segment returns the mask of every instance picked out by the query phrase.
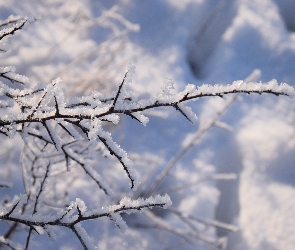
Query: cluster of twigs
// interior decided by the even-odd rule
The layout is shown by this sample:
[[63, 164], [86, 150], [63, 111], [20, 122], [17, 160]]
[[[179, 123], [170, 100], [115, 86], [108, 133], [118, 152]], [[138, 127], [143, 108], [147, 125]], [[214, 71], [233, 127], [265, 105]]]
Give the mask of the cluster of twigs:
[[[171, 93], [169, 87], [148, 99], [139, 99], [128, 87], [134, 67], [130, 66], [117, 90], [107, 95], [97, 92], [67, 101], [59, 79], [55, 80], [48, 84], [31, 87], [28, 79], [14, 73], [13, 69], [8, 67], [0, 68], [0, 76], [8, 83], [0, 83], [1, 108], [0, 123], [0, 133], [9, 137], [19, 134], [24, 142], [24, 148], [21, 160], [26, 197], [5, 205], [0, 212], [0, 219], [13, 223], [4, 236], [0, 239], [2, 243], [13, 248], [9, 239], [12, 231], [19, 224], [27, 226], [29, 230], [25, 248], [28, 248], [32, 231], [40, 233], [44, 231], [50, 236], [50, 231], [53, 226], [63, 226], [71, 229], [80, 241], [85, 250], [93, 247], [87, 240], [87, 235], [80, 222], [109, 216], [121, 229], [121, 219], [120, 214], [126, 212], [135, 212], [143, 209], [156, 207], [165, 208], [171, 204], [169, 197], [165, 196], [157, 196], [150, 198], [163, 178], [161, 176], [155, 181], [155, 185], [145, 193], [146, 199], [124, 200], [117, 205], [109, 206], [106, 211], [99, 210], [87, 211], [83, 202], [78, 199], [66, 209], [63, 201], [68, 193], [55, 190], [56, 182], [62, 172], [69, 172], [73, 164], [79, 166], [106, 195], [112, 196], [114, 192], [102, 175], [95, 168], [99, 152], [107, 152], [118, 160], [130, 182], [130, 187], [135, 190], [139, 184], [137, 174], [127, 154], [112, 138], [111, 134], [105, 130], [104, 123], [110, 123], [118, 124], [121, 115], [126, 115], [145, 125], [149, 120], [141, 112], [160, 107], [173, 107], [192, 123], [196, 122], [196, 117], [191, 108], [184, 104], [189, 101], [205, 97], [222, 97], [229, 94], [240, 93], [270, 93], [276, 95], [291, 95], [295, 91], [287, 85], [279, 85], [275, 82], [264, 84], [239, 81], [227, 86], [218, 85], [214, 86], [204, 85], [198, 88], [193, 85], [189, 85], [180, 93]], [[14, 33], [25, 25], [26, 19], [11, 19], [7, 20], [0, 25], [0, 40]], [[163, 220], [156, 218], [151, 213], [146, 212], [149, 218], [163, 228], [167, 227]], [[59, 213], [48, 216], [52, 211], [53, 203], [60, 204]], [[213, 243], [209, 240], [198, 234], [198, 238]], [[175, 234], [183, 235], [182, 231]]]

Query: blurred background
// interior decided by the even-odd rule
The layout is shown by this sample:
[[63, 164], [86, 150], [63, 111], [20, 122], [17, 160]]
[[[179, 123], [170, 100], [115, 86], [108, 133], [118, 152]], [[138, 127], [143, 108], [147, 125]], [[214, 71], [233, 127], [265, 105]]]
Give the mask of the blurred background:
[[[7, 52], [0, 54], [0, 66], [15, 66], [17, 73], [28, 76], [33, 84], [50, 82], [60, 76], [68, 97], [83, 95], [95, 90], [105, 94], [116, 90], [124, 75], [128, 63], [132, 62], [137, 67], [130, 88], [144, 97], [148, 97], [160, 91], [168, 80], [173, 81], [174, 91], [180, 91], [189, 83], [199, 86], [203, 84], [229, 84], [236, 80], [243, 80], [268, 82], [273, 79], [295, 86], [295, 2], [291, 0], [282, 1], [276, 0], [162, 0], [120, 0], [84, 0], [8, 1], [0, 0], [0, 20], [12, 15], [26, 16], [31, 22], [4, 46]], [[293, 218], [295, 209], [295, 177], [294, 102], [291, 98], [266, 95], [238, 95], [229, 97], [198, 100], [189, 104], [200, 118], [196, 125], [192, 125], [173, 109], [158, 109], [146, 113], [150, 120], [146, 127], [128, 118], [123, 118], [118, 126], [108, 126], [114, 138], [129, 154], [144, 181], [139, 192], [132, 194], [125, 190], [117, 191], [130, 196], [169, 193], [173, 202], [172, 211], [162, 213], [155, 210], [154, 214], [168, 223], [170, 228], [188, 228], [192, 231], [197, 230], [198, 234], [187, 238], [159, 227], [154, 223], [145, 225], [140, 217], [125, 218], [130, 228], [124, 235], [106, 221], [90, 233], [99, 249], [202, 249], [286, 249], [293, 249], [295, 245], [295, 223]], [[2, 190], [3, 195], [19, 194], [22, 190], [18, 166], [21, 147], [1, 137], [5, 146], [0, 151], [1, 162], [4, 167], [0, 178], [16, 183], [10, 191]], [[174, 218], [176, 211], [207, 221], [196, 229], [181, 220], [179, 215]], [[58, 238], [59, 249], [80, 249], [79, 243], [69, 243], [70, 235], [63, 235]], [[172, 161], [173, 165], [159, 185], [155, 186], [155, 179]], [[211, 224], [218, 221], [234, 225], [239, 230]], [[93, 199], [91, 191], [85, 191], [82, 198], [87, 201]], [[49, 240], [42, 236], [36, 246]], [[203, 236], [219, 239], [218, 243], [212, 242]], [[121, 173], [113, 178], [120, 180]], [[82, 188], [77, 184], [76, 189]]]

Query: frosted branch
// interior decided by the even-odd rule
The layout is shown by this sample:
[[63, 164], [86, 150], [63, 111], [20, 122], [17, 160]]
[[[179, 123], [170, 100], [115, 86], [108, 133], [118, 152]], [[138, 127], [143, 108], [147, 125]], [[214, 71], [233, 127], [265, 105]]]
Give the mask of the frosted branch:
[[[145, 99], [134, 102], [130, 102], [127, 98], [122, 98], [120, 105], [116, 105], [118, 101], [119, 91], [117, 93], [115, 99], [108, 99], [113, 101], [111, 105], [106, 100], [106, 103], [102, 102], [98, 99], [94, 99], [90, 102], [88, 101], [75, 103], [73, 100], [70, 105], [65, 104], [64, 108], [57, 113], [55, 105], [48, 106], [46, 109], [40, 107], [42, 99], [37, 105], [34, 112], [30, 115], [28, 111], [10, 116], [2, 116], [0, 122], [0, 127], [3, 127], [12, 123], [21, 124], [28, 122], [39, 122], [56, 119], [68, 119], [91, 120], [93, 117], [103, 119], [108, 115], [113, 114], [124, 114], [129, 115], [137, 112], [164, 106], [168, 106], [175, 107], [182, 110], [184, 114], [183, 107], [179, 107], [179, 104], [192, 100], [196, 100], [205, 97], [222, 97], [226, 95], [237, 93], [245, 93], [249, 94], [254, 93], [261, 94], [265, 93], [277, 95], [294, 96], [294, 88], [284, 83], [279, 85], [275, 80], [273, 80], [267, 83], [245, 83], [242, 81], [238, 81], [234, 82], [230, 85], [225, 86], [219, 85], [212, 86], [208, 85], [203, 85], [196, 89], [192, 89], [192, 85], [188, 85], [185, 91], [179, 93], [174, 95], [164, 96], [157, 98]], [[33, 89], [20, 91], [17, 96], [10, 93], [11, 98], [19, 98], [23, 97], [30, 98], [28, 95], [38, 93]], [[38, 92], [44, 92], [45, 90], [38, 89]]]
[[91, 249], [91, 245], [89, 239], [85, 230], [81, 227], [80, 223], [86, 221], [100, 218], [107, 217], [114, 221], [117, 224], [121, 224], [122, 217], [119, 215], [123, 213], [131, 214], [142, 210], [154, 208], [155, 207], [166, 208], [172, 204], [172, 203], [168, 195], [163, 196], [157, 195], [157, 196], [144, 199], [131, 200], [130, 198], [123, 198], [118, 205], [114, 205], [105, 208], [95, 209], [88, 212], [85, 205], [80, 199], [76, 199], [76, 202], [72, 202], [71, 206], [64, 212], [56, 215], [35, 215], [19, 214], [19, 205], [24, 202], [24, 197], [9, 209], [1, 209], [0, 216], [1, 220], [11, 221], [23, 224], [32, 228], [38, 228], [46, 230], [47, 226], [59, 226], [66, 227], [72, 230], [78, 238], [85, 249]]
[[[79, 128], [91, 140], [99, 140], [104, 144], [111, 154], [117, 158], [131, 182], [131, 188], [137, 187], [137, 175], [125, 151], [116, 143], [112, 139], [111, 134], [103, 130], [101, 122], [105, 121], [112, 122], [116, 124], [119, 122], [119, 114], [124, 114], [133, 118], [145, 125], [148, 121], [147, 117], [139, 112], [159, 107], [168, 106], [176, 108], [182, 115], [192, 123], [198, 119], [190, 107], [185, 106], [185, 102], [205, 97], [222, 96], [237, 93], [270, 93], [276, 95], [294, 96], [294, 89], [290, 86], [286, 84], [279, 84], [274, 80], [264, 84], [252, 82], [248, 83], [241, 81], [236, 81], [229, 85], [224, 86], [220, 85], [203, 85], [197, 88], [189, 83], [183, 91], [176, 94], [171, 94], [168, 90], [158, 93], [154, 98], [137, 100], [137, 96], [127, 90], [125, 85], [131, 80], [130, 72], [127, 71], [122, 82], [115, 93], [104, 96], [96, 91], [90, 96], [86, 96], [79, 98], [74, 98], [67, 104], [62, 90], [59, 86], [59, 78], [46, 86], [38, 86], [21, 90], [14, 89], [2, 84], [0, 94], [10, 97], [21, 108], [19, 113], [7, 114], [0, 116], [0, 132], [6, 135], [13, 136], [18, 126], [26, 124], [41, 124], [45, 129], [48, 136], [46, 137], [43, 132], [36, 136], [53, 144], [58, 152], [63, 152], [67, 161], [69, 157], [63, 148], [64, 140], [56, 129], [57, 124], [73, 139], [79, 141], [83, 140], [75, 128]], [[18, 128], [18, 132], [23, 133], [23, 126]], [[39, 96], [39, 101], [35, 102], [36, 96]], [[89, 174], [85, 167], [82, 168]], [[106, 189], [100, 186], [106, 193]], [[92, 179], [96, 179], [92, 175]], [[85, 164], [79, 165], [86, 166]]]
[[[2, 28], [0, 32], [0, 40], [7, 36], [12, 35], [17, 31], [23, 28], [23, 27], [27, 21], [26, 19], [19, 19], [9, 20], [9, 19], [1, 23], [1, 28]], [[11, 27], [4, 27], [7, 26], [10, 24], [13, 26]]]

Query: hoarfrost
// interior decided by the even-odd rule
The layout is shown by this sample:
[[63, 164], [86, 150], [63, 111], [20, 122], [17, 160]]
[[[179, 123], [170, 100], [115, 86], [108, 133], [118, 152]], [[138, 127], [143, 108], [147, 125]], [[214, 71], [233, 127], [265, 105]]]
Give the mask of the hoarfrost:
[[46, 225], [44, 228], [44, 229], [48, 235], [52, 240], [54, 240], [58, 237], [57, 236], [54, 230], [54, 227], [49, 225]]
[[[132, 200], [131, 198], [125, 197], [120, 201], [120, 205], [126, 207], [132, 207], [136, 209], [136, 207], [143, 207], [155, 204], [163, 204], [162, 208], [166, 208], [172, 205], [172, 202], [168, 194], [163, 195], [165, 196], [157, 195], [153, 197], [150, 197], [146, 199], [140, 198], [136, 200]], [[127, 211], [127, 213], [131, 213], [135, 211]]]
[[53, 143], [57, 150], [57, 151], [61, 152], [62, 151], [61, 147], [62, 149], [62, 143], [61, 138], [57, 135], [56, 131], [53, 127], [49, 121], [45, 121], [44, 125], [45, 125], [49, 135]]
[[283, 94], [293, 97], [295, 93], [294, 88], [291, 86], [285, 83], [278, 84], [277, 80], [272, 80], [266, 83], [258, 82], [247, 82], [240, 80], [239, 81], [235, 81], [231, 84], [225, 85], [217, 85], [211, 86], [213, 85], [204, 84], [197, 88], [197, 90], [190, 94], [194, 96], [217, 95], [223, 95], [229, 93], [236, 93], [240, 92], [249, 93], [255, 92], [260, 93], [266, 92], [267, 93], [273, 93], [278, 95]]
[[184, 105], [185, 104], [180, 103], [178, 106], [178, 107], [180, 111], [192, 124], [197, 123], [195, 122], [199, 119], [198, 118], [194, 112], [193, 112], [191, 108]]
[[79, 206], [79, 209], [83, 215], [84, 211], [85, 213], [87, 209], [87, 207], [84, 201], [78, 198], [76, 198], [76, 204], [78, 208]]
[[28, 199], [27, 195], [23, 194], [20, 194], [19, 199], [18, 201], [14, 202], [14, 204], [5, 210], [7, 211], [11, 210], [15, 205], [15, 209], [14, 207], [13, 212], [14, 216], [15, 216], [19, 215], [19, 211], [21, 211], [21, 210], [23, 206], [23, 205], [27, 203], [27, 197]]
[[119, 213], [111, 213], [110, 216], [111, 218], [115, 223], [118, 228], [124, 232], [126, 231], [128, 227], [126, 223], [122, 218]]
[[74, 229], [75, 230], [77, 235], [85, 249], [93, 250], [97, 249], [93, 244], [90, 238], [87, 234], [84, 228], [79, 224], [75, 224]]
[[43, 228], [44, 227], [38, 226], [34, 226], [34, 228], [39, 235], [43, 235], [45, 231]]
[[134, 64], [130, 63], [129, 63], [127, 67], [127, 70], [125, 79], [124, 84], [128, 84], [127, 85], [132, 82], [132, 78], [135, 72], [135, 70], [136, 68]]
[[111, 122], [114, 124], [118, 124], [120, 120], [120, 117], [119, 116], [115, 114], [110, 114], [112, 115], [107, 115], [103, 116], [102, 120], [103, 119]]
[[122, 164], [125, 171], [131, 181], [131, 188], [132, 188], [136, 189], [139, 184], [138, 178], [138, 174], [133, 167], [133, 163], [132, 162], [128, 157], [127, 153], [117, 144], [114, 142], [112, 138], [110, 133], [103, 131], [101, 128], [96, 130], [97, 135], [99, 138], [109, 150], [112, 155], [113, 153]]
[[145, 125], [149, 122], [149, 118], [145, 116], [140, 112], [135, 112], [131, 115], [133, 116], [141, 123], [145, 126], [147, 126]]
[[92, 118], [91, 121], [89, 129], [88, 136], [89, 140], [91, 140], [91, 141], [96, 139], [98, 135], [100, 130], [101, 130], [101, 120], [96, 118]]
[[73, 126], [73, 125], [68, 122], [67, 122], [62, 119], [56, 119], [57, 122], [64, 127], [65, 127], [65, 128], [70, 134], [73, 138], [79, 141], [80, 139], [81, 141], [83, 137], [82, 136]]
[[173, 89], [174, 91], [175, 89], [174, 83], [172, 79], [166, 79], [165, 83], [164, 81], [164, 86], [162, 88], [163, 93], [166, 95], [170, 95]]
[[[16, 74], [15, 71], [15, 67], [9, 67], [5, 66], [7, 67], [0, 67], [0, 74], [1, 76], [10, 80], [13, 82], [17, 82], [25, 85], [29, 85], [30, 82], [28, 77], [24, 76], [25, 75]], [[0, 35], [1, 37], [1, 33]]]

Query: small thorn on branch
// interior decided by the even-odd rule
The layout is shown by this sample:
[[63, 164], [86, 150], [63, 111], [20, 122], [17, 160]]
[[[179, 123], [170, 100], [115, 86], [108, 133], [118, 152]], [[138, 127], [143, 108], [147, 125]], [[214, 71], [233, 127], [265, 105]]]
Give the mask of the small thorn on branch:
[[60, 115], [59, 108], [56, 96], [54, 94], [55, 105], [56, 111], [55, 115], [58, 117]]
[[114, 112], [116, 103], [117, 103], [119, 96], [121, 92], [121, 90], [128, 74], [128, 72], [127, 70], [122, 81], [119, 87], [113, 102], [112, 105], [111, 109], [110, 107], [110, 112]]

